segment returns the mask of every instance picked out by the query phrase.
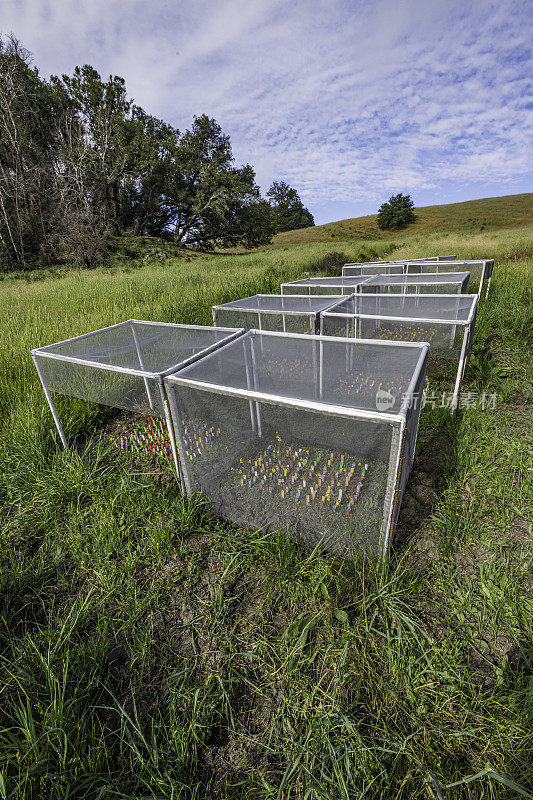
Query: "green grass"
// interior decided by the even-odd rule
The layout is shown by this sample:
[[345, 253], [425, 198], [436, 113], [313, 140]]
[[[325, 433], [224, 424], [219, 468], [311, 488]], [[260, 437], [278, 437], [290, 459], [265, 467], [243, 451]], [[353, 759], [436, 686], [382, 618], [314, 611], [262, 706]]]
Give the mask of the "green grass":
[[[526, 438], [531, 419], [531, 291], [533, 268], [532, 232], [520, 224], [513, 228], [502, 211], [502, 229], [458, 233], [454, 219], [424, 236], [412, 229], [392, 238], [282, 244], [243, 255], [218, 255], [59, 274], [38, 280], [5, 279], [0, 286], [0, 408], [3, 416], [0, 463], [0, 798], [254, 798], [354, 800], [360, 798], [515, 798], [531, 783], [532, 661], [531, 447]], [[181, 498], [169, 467], [115, 454], [98, 433], [111, 412], [63, 397], [58, 404], [73, 450], [62, 453], [28, 353], [31, 348], [131, 317], [181, 322], [210, 322], [210, 304], [257, 291], [276, 291], [281, 281], [313, 270], [326, 253], [340, 249], [352, 258], [373, 249], [374, 258], [390, 251], [399, 256], [448, 251], [497, 259], [490, 300], [482, 305], [473, 353], [465, 379], [465, 392], [498, 392], [497, 409], [464, 408], [454, 420], [440, 410], [424, 412], [413, 476], [404, 499], [397, 542], [387, 566], [346, 562], [298, 548], [283, 535], [236, 529], [217, 520], [202, 501]], [[431, 485], [435, 498], [426, 504], [415, 490], [422, 483]]]

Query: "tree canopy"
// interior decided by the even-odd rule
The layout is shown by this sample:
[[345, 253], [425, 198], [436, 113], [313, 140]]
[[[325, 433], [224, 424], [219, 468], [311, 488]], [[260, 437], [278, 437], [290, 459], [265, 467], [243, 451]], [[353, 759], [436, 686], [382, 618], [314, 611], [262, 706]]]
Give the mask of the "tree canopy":
[[262, 199], [252, 165], [235, 165], [230, 140], [215, 120], [205, 115], [196, 116], [188, 130], [182, 131], [147, 113], [128, 96], [124, 79], [113, 75], [105, 81], [90, 64], [75, 68], [72, 75], [54, 76], [47, 82], [31, 64], [31, 56], [13, 36], [0, 41], [0, 262], [3, 268], [26, 268], [63, 259], [90, 266], [102, 259], [109, 236], [128, 230], [170, 238], [179, 245], [206, 248], [221, 246], [252, 247], [269, 242], [276, 228], [275, 216], [269, 203]]
[[415, 220], [414, 209], [414, 204], [410, 196], [400, 193], [390, 197], [388, 202], [383, 203], [378, 210], [378, 226], [382, 229], [397, 229]]
[[292, 188], [284, 181], [274, 181], [267, 193], [267, 197], [271, 205], [275, 231], [276, 233], [308, 227], [314, 226], [314, 218], [307, 208], [305, 208], [296, 190]]

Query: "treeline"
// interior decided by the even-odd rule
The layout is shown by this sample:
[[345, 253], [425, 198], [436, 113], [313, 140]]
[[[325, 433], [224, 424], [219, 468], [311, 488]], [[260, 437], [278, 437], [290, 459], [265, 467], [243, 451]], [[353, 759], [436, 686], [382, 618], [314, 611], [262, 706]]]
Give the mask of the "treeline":
[[185, 247], [207, 248], [241, 246], [249, 248], [270, 242], [273, 233], [314, 224], [312, 214], [304, 208], [296, 191], [283, 182], [275, 182], [263, 200], [251, 165], [235, 166], [230, 140], [216, 121], [204, 115], [195, 118], [189, 130], [182, 132], [145, 112], [128, 97], [124, 80], [114, 75], [104, 82], [92, 66], [76, 67], [72, 75], [43, 80], [31, 65], [31, 56], [13, 36], [0, 41], [0, 267], [4, 269], [25, 269], [63, 261], [90, 267], [105, 260], [110, 238], [125, 231], [162, 237]]

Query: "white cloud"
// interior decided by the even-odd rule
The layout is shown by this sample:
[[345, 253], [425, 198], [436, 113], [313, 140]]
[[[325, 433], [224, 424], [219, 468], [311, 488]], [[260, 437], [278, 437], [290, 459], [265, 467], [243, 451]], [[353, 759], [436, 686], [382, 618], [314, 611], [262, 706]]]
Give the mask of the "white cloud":
[[76, 64], [90, 62], [106, 77], [109, 73], [124, 75], [130, 94], [149, 111], [185, 128], [195, 113], [214, 115], [231, 137], [237, 159], [253, 163], [264, 190], [274, 178], [285, 178], [310, 206], [331, 201], [366, 200], [375, 204], [391, 191], [415, 191], [452, 183], [512, 181], [530, 170], [531, 123], [528, 55], [531, 36], [527, 3], [520, 0], [474, 0], [468, 4], [458, 0], [381, 0], [371, 3], [366, 0], [198, 0], [194, 3], [86, 0], [73, 4], [64, 0], [3, 0], [0, 22], [3, 32], [13, 31], [33, 53], [43, 74], [70, 72]]

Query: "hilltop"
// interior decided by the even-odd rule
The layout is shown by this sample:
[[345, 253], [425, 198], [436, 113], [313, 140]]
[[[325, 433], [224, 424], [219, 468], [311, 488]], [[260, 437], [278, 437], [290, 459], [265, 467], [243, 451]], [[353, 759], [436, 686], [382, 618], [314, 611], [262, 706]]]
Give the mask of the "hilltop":
[[379, 230], [377, 223], [377, 214], [333, 222], [318, 226], [278, 234], [274, 240], [273, 246], [284, 246], [317, 242], [347, 241], [351, 239], [378, 240], [393, 240], [412, 235], [446, 232], [474, 234], [483, 231], [521, 227], [533, 223], [533, 192], [499, 197], [480, 199], [458, 203], [415, 208], [416, 221], [405, 228], [396, 232]]

